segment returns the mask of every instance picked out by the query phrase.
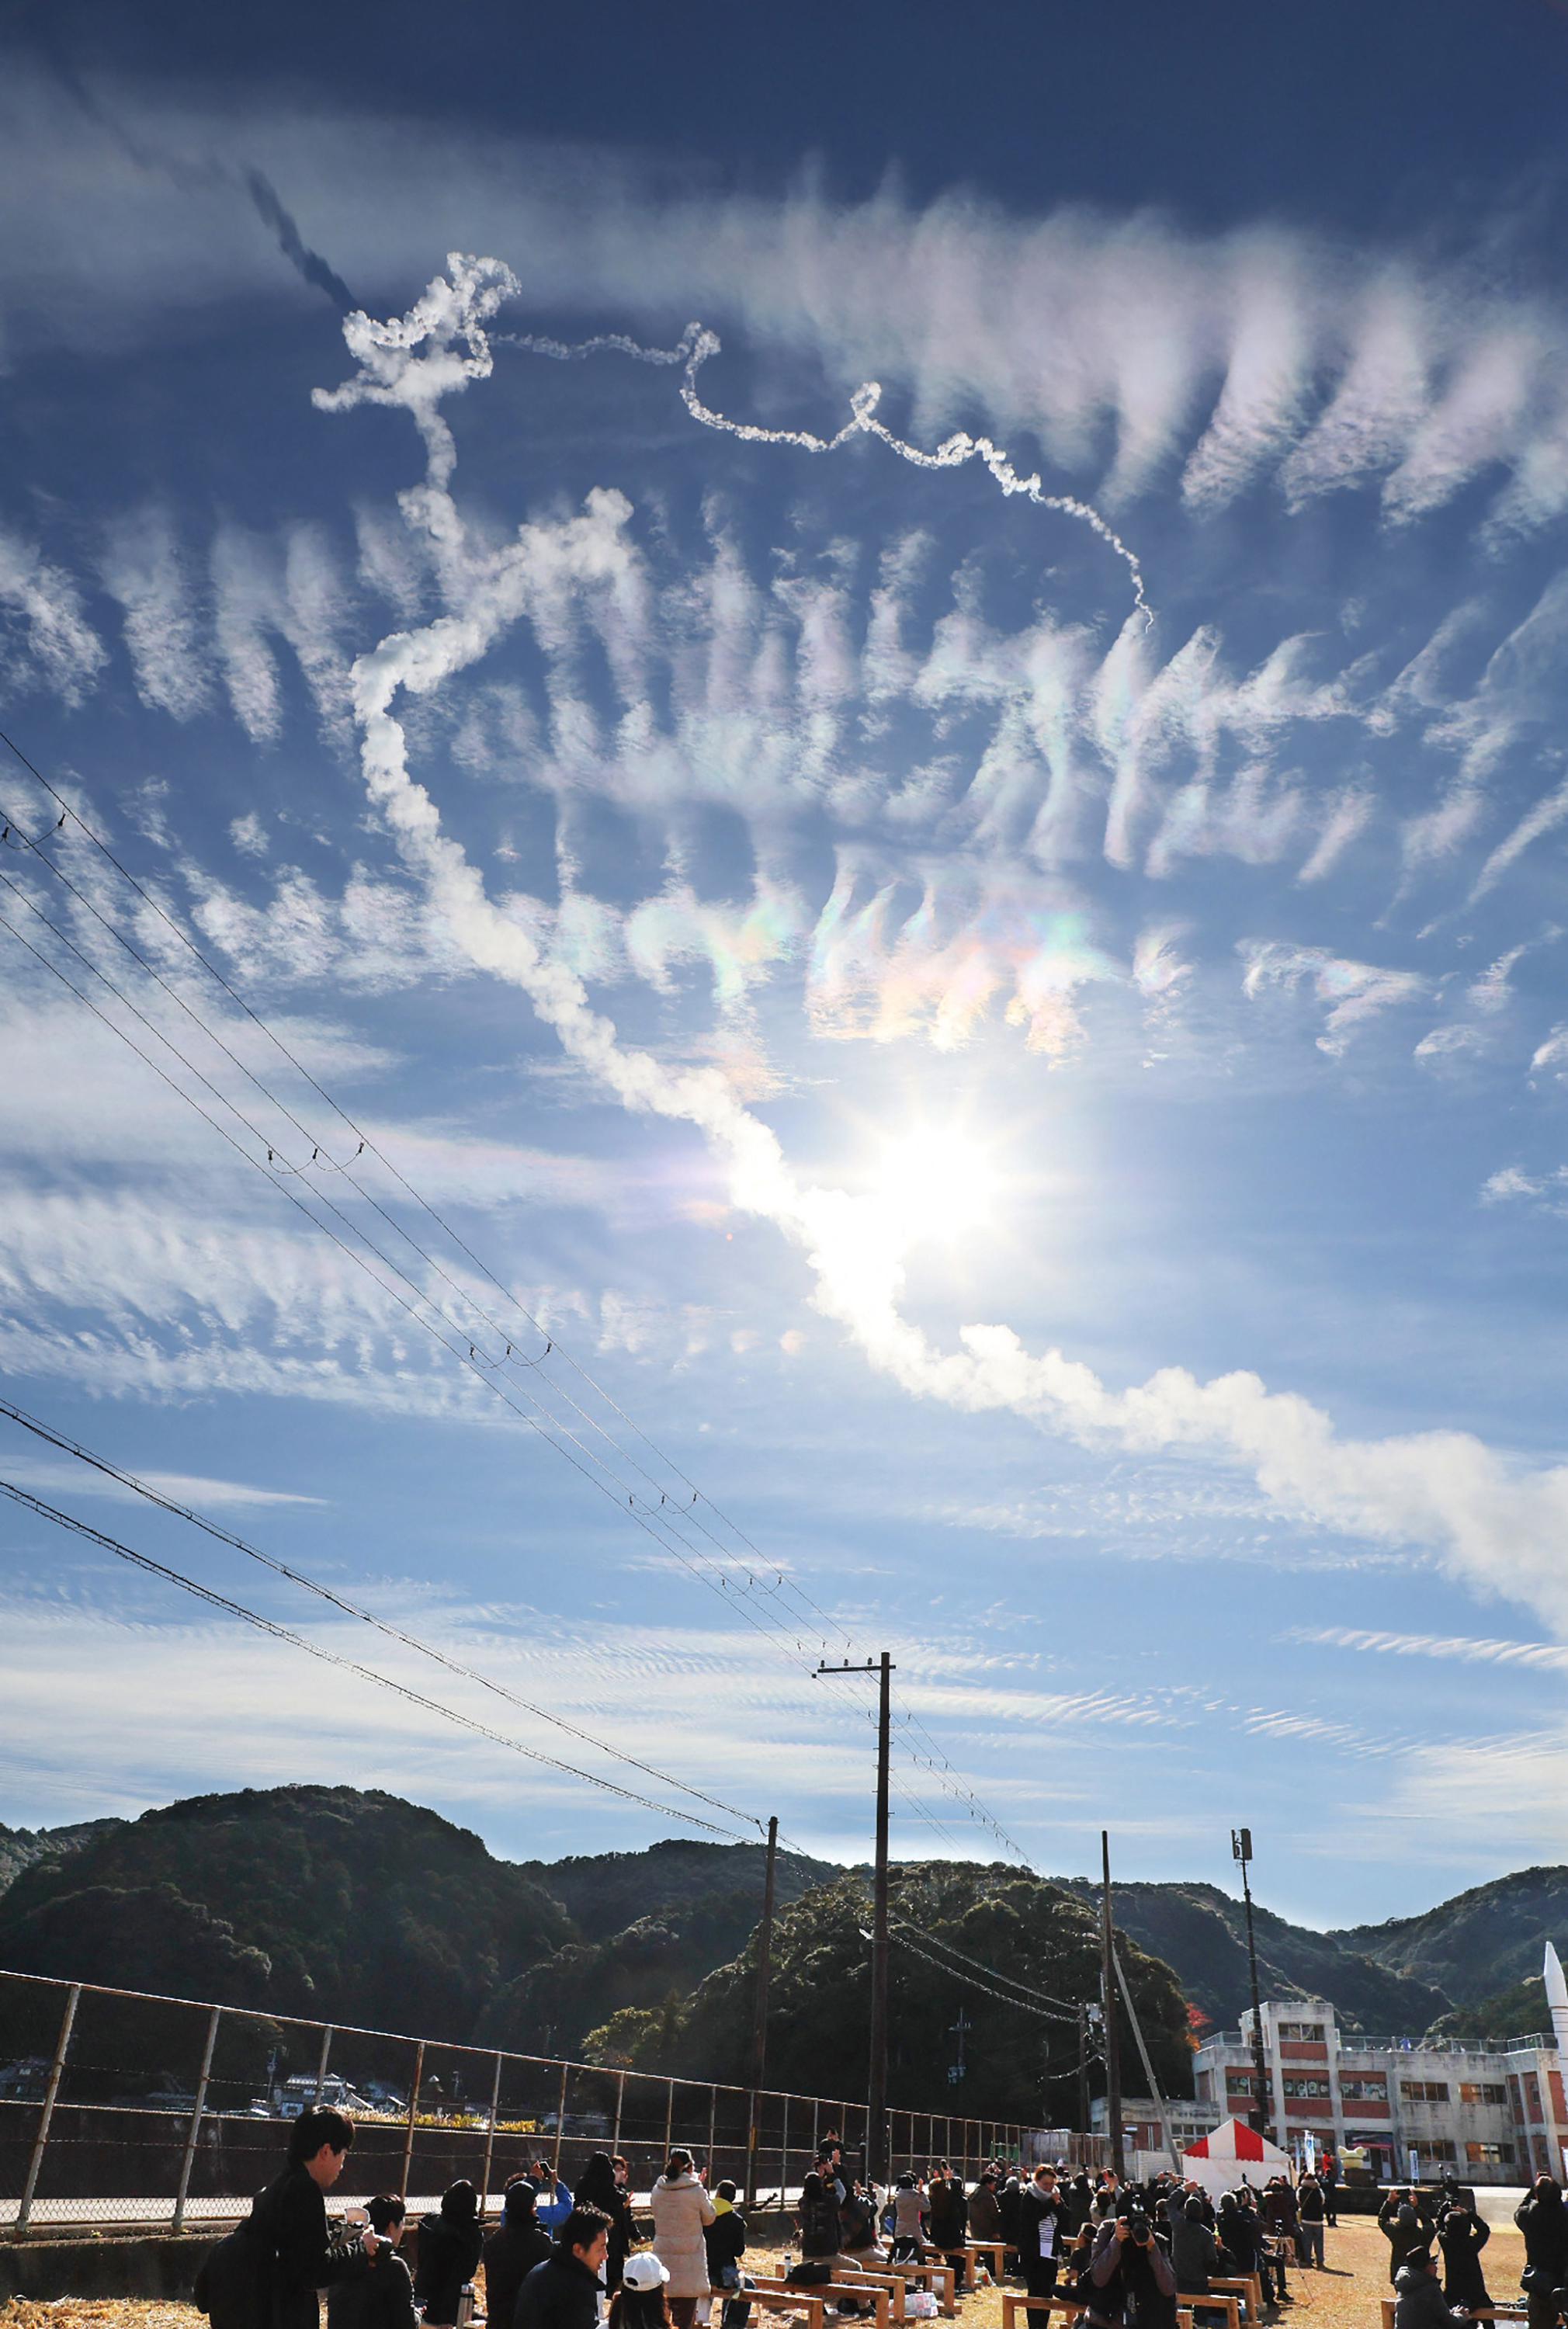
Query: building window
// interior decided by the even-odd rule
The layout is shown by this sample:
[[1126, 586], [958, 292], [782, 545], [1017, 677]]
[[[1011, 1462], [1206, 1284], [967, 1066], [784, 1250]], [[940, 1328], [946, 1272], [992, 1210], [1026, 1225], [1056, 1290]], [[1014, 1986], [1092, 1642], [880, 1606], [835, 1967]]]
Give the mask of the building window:
[[1501, 2084], [1462, 2082], [1460, 2088], [1460, 2099], [1462, 2104], [1496, 2106], [1506, 2105], [1507, 2098], [1506, 2088]]
[[1254, 2074], [1227, 2070], [1226, 2076], [1227, 2096], [1251, 2098], [1254, 2090]]
[[1451, 2163], [1457, 2161], [1457, 2150], [1453, 2141], [1446, 2138], [1422, 2138], [1418, 2147], [1422, 2156], [1439, 2163]]
[[1466, 2144], [1466, 2161], [1472, 2165], [1493, 2164], [1513, 2164], [1515, 2157], [1514, 2146], [1510, 2144], [1470, 2141]]
[[1445, 2103], [1450, 2099], [1448, 2084], [1439, 2081], [1401, 2080], [1400, 2091], [1403, 2098], [1408, 2101], [1431, 2103], [1441, 2102]]
[[1283, 2023], [1277, 2025], [1277, 2034], [1282, 2041], [1323, 2041], [1325, 2026], [1318, 2023]]
[[1331, 2091], [1327, 2078], [1298, 2077], [1285, 2077], [1282, 2081], [1283, 2095], [1288, 2098], [1328, 2098]]
[[1387, 2083], [1385, 2075], [1347, 2075], [1342, 2073], [1340, 2083], [1342, 2096], [1346, 2101], [1370, 2101], [1387, 2102]]

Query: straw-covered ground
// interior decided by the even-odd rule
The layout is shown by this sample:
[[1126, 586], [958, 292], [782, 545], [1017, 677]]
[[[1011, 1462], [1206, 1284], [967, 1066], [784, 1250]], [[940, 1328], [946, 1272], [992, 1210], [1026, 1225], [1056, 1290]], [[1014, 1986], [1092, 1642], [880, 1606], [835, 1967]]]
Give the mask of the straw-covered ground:
[[[1379, 2302], [1387, 2292], [1387, 2244], [1372, 2218], [1348, 2218], [1327, 2233], [1327, 2270], [1292, 2270], [1288, 2282], [1292, 2301], [1279, 2316], [1281, 2329], [1381, 2329]], [[202, 2318], [189, 2305], [134, 2299], [67, 2299], [36, 2302], [17, 2298], [0, 2308], [0, 2329], [207, 2329]], [[1516, 2299], [1524, 2258], [1522, 2239], [1511, 2226], [1494, 2230], [1483, 2259], [1492, 2294], [1500, 2300]], [[968, 2296], [961, 2308], [962, 2329], [1002, 2329], [1000, 2291], [983, 2288]], [[775, 2263], [779, 2250], [759, 2248], [747, 2252], [753, 2261]], [[775, 2317], [754, 2313], [754, 2324]]]

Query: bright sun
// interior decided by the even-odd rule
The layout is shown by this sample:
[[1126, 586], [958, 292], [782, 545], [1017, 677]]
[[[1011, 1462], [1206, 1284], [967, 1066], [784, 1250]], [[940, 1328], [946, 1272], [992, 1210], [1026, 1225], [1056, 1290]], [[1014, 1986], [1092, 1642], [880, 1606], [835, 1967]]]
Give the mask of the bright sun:
[[957, 1132], [927, 1130], [887, 1142], [874, 1183], [877, 1192], [912, 1238], [951, 1233], [972, 1228], [986, 1215], [995, 1193], [996, 1182], [983, 1149], [974, 1141]]

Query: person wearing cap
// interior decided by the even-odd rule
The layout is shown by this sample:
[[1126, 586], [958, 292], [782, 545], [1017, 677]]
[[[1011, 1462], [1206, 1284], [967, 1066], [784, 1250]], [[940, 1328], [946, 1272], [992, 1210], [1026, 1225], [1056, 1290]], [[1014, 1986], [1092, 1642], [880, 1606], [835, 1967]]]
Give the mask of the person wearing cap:
[[500, 2329], [510, 2329], [521, 2284], [528, 2273], [549, 2256], [554, 2246], [550, 2236], [539, 2222], [535, 2211], [537, 2188], [529, 2177], [515, 2176], [508, 2182], [503, 2195], [502, 2225], [484, 2243], [482, 2257], [485, 2284], [485, 2309], [488, 2321]]
[[1437, 2264], [1430, 2250], [1422, 2247], [1409, 2253], [1395, 2279], [1394, 2329], [1468, 2329], [1469, 2317], [1464, 2312], [1450, 2309], [1439, 2284]]
[[519, 2290], [512, 2329], [598, 2329], [601, 2272], [607, 2254], [610, 2222], [601, 2209], [575, 2206], [561, 2228], [549, 2258], [529, 2271]]
[[606, 2329], [670, 2329], [671, 2318], [666, 2291], [671, 2277], [667, 2268], [652, 2250], [641, 2250], [625, 2258], [619, 2289], [611, 2303]]

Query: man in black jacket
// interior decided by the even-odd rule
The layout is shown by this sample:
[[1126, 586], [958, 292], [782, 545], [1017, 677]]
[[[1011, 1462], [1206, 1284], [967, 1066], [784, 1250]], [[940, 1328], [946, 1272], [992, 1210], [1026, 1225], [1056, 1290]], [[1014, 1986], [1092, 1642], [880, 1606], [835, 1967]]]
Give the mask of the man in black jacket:
[[332, 2107], [302, 2111], [290, 2134], [287, 2168], [254, 2202], [249, 2224], [261, 2320], [271, 2329], [321, 2329], [318, 2293], [354, 2268], [361, 2258], [373, 2258], [380, 2242], [373, 2230], [349, 2239], [329, 2239], [324, 2193], [336, 2183], [355, 2135], [352, 2121]]
[[1394, 2283], [1408, 2257], [1426, 2249], [1432, 2233], [1414, 2188], [1392, 2192], [1378, 2213], [1378, 2225], [1390, 2243], [1389, 2278]]
[[483, 2241], [478, 2224], [478, 2194], [471, 2183], [461, 2178], [443, 2193], [438, 2214], [426, 2216], [420, 2221], [415, 2288], [426, 2324], [436, 2329], [449, 2329], [455, 2322], [463, 2286], [472, 2281], [481, 2258]]
[[608, 2250], [610, 2219], [601, 2209], [575, 2205], [563, 2224], [549, 2258], [533, 2268], [523, 2281], [518, 2298], [512, 2329], [597, 2329], [602, 2270]]
[[1563, 2287], [1568, 2278], [1568, 2211], [1564, 2210], [1562, 2192], [1553, 2177], [1539, 2175], [1515, 2214], [1515, 2221], [1524, 2235], [1526, 2260], [1524, 2280], [1526, 2291], [1529, 2329], [1554, 2329], [1563, 2303]]
[[330, 2286], [326, 2310], [328, 2329], [416, 2329], [413, 2284], [406, 2263], [399, 2252], [406, 2219], [406, 2207], [401, 2196], [381, 2193], [369, 2202], [366, 2214], [380, 2242], [375, 2254], [362, 2258]]
[[530, 2270], [549, 2258], [554, 2242], [538, 2221], [535, 2211], [536, 2186], [524, 2176], [512, 2177], [504, 2189], [502, 2226], [484, 2241], [482, 2257], [485, 2283], [486, 2320], [497, 2329], [510, 2329], [521, 2284]]
[[1395, 2281], [1396, 2302], [1394, 2318], [1395, 2329], [1469, 2329], [1468, 2315], [1450, 2310], [1439, 2285], [1435, 2262], [1429, 2251], [1422, 2248], [1411, 2253], [1400, 2269]]

